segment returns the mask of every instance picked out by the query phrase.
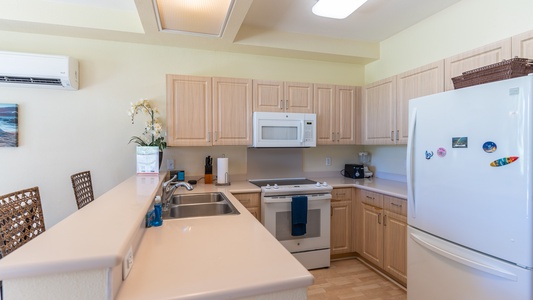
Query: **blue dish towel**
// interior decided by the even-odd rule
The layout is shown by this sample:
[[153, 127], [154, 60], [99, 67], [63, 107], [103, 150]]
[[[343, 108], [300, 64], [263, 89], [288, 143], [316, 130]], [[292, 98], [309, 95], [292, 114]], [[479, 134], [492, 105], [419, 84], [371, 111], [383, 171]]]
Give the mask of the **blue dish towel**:
[[308, 209], [308, 201], [307, 196], [292, 196], [291, 208], [292, 230], [291, 232], [292, 236], [301, 236], [306, 234], [307, 215]]

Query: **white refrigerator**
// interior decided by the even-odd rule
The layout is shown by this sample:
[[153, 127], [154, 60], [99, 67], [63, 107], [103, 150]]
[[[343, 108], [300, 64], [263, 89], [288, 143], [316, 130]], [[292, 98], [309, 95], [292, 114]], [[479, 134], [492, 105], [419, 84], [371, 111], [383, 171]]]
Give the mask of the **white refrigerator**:
[[533, 300], [533, 188], [533, 76], [525, 76], [417, 98], [409, 102], [409, 135], [406, 161], [408, 196], [408, 277], [407, 290], [408, 300]]

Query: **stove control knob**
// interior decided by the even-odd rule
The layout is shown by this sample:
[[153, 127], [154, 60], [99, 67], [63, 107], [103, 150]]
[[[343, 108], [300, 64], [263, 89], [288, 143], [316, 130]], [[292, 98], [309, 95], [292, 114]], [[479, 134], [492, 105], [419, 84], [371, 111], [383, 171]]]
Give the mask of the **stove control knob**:
[[322, 184], [322, 186], [327, 186], [328, 185], [327, 182], [324, 181]]
[[274, 189], [278, 189], [279, 188], [277, 184], [274, 184]]
[[265, 189], [270, 189], [271, 188], [270, 184], [267, 184], [265, 187]]
[[317, 187], [321, 187], [321, 186], [320, 182], [316, 182], [315, 186]]

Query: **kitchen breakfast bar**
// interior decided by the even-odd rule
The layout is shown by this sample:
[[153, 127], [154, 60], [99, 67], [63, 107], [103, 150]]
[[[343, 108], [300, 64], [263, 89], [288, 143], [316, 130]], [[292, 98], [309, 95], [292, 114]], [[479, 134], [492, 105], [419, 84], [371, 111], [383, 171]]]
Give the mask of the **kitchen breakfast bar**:
[[[23, 247], [0, 260], [0, 278], [3, 282], [3, 299], [236, 299], [307, 299], [307, 287], [313, 283], [314, 278], [247, 210], [231, 193], [235, 192], [246, 193], [261, 192], [258, 187], [246, 181], [236, 182], [228, 186], [198, 184], [193, 191], [177, 190], [178, 193], [223, 192], [241, 214], [235, 215], [225, 215], [201, 218], [166, 219], [161, 227], [145, 228], [145, 215], [155, 196], [161, 193], [160, 185], [166, 176], [162, 175], [133, 176], [52, 227]], [[332, 185], [340, 187], [353, 186], [388, 193], [393, 196], [405, 197], [405, 184], [378, 180], [370, 181], [335, 178], [328, 178]], [[125, 259], [130, 248], [133, 252], [133, 263], [127, 263]], [[124, 266], [128, 264], [132, 266], [128, 276], [123, 280], [127, 273]]]
[[[307, 286], [313, 284], [313, 276], [292, 257], [230, 193], [224, 192], [241, 213], [237, 215], [168, 220], [160, 227], [145, 228], [144, 218], [165, 176], [133, 176], [71, 215], [16, 251], [0, 260], [0, 278], [3, 282], [3, 299], [225, 299], [277, 299], [281, 298], [306, 299]], [[123, 281], [123, 261], [131, 246], [134, 251], [133, 265], [127, 278]], [[248, 183], [243, 182], [242, 190], [247, 191]], [[199, 188], [196, 192], [204, 192], [208, 190]], [[250, 184], [251, 191], [258, 188]]]

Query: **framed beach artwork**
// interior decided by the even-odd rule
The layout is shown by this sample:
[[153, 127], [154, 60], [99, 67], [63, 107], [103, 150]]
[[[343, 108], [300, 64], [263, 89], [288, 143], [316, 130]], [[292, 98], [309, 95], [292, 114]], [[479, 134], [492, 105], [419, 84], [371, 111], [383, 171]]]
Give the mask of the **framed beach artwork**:
[[0, 147], [18, 147], [18, 104], [0, 104]]

